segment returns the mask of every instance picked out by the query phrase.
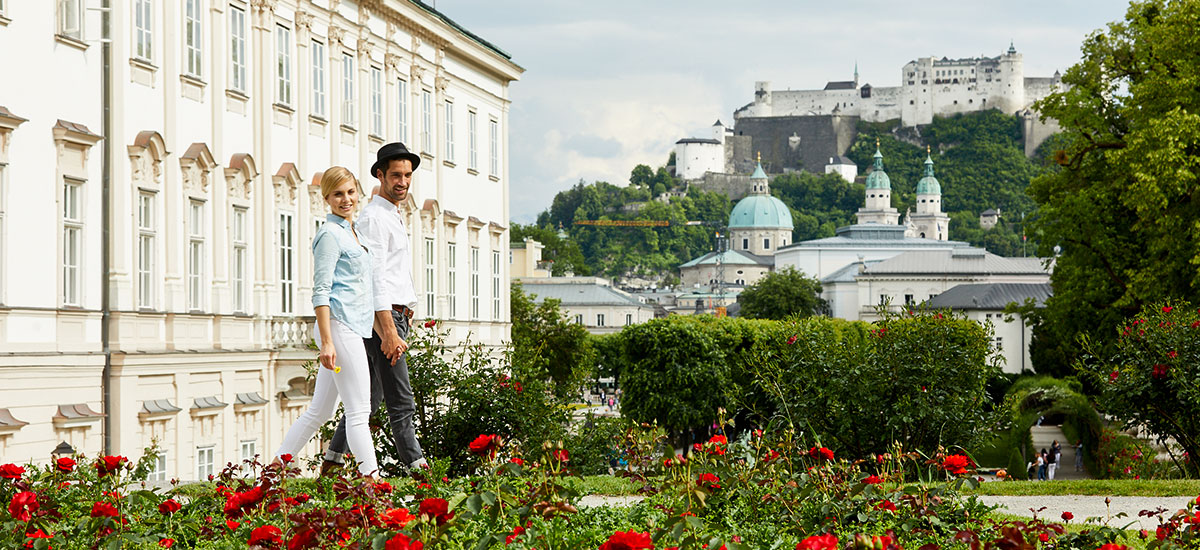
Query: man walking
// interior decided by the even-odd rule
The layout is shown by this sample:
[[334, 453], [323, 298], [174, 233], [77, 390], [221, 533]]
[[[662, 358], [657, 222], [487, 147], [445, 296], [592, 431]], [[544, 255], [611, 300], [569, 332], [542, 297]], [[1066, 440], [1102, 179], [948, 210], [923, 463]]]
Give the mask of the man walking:
[[[382, 401], [386, 401], [388, 416], [400, 463], [404, 468], [413, 469], [424, 466], [426, 462], [413, 425], [415, 406], [405, 355], [413, 310], [417, 302], [412, 275], [412, 255], [407, 231], [399, 207], [409, 194], [413, 174], [422, 160], [400, 143], [389, 143], [380, 148], [371, 172], [380, 182], [378, 194], [363, 208], [356, 225], [360, 244], [369, 250], [374, 260], [373, 274], [375, 319], [372, 337], [365, 341], [371, 377], [371, 410], [373, 415]], [[325, 454], [321, 470], [322, 475], [343, 464], [343, 455], [347, 451], [344, 416]]]

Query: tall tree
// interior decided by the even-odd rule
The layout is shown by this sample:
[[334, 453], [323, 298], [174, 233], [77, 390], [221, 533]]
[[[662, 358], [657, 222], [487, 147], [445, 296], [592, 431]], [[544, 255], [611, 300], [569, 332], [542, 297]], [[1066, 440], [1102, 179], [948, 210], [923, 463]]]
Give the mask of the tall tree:
[[806, 317], [827, 312], [828, 308], [826, 301], [820, 298], [821, 284], [816, 279], [805, 275], [791, 266], [787, 266], [778, 271], [769, 273], [757, 282], [746, 288], [739, 296], [738, 300], [741, 305], [740, 316], [748, 318], [775, 319], [780, 320], [792, 315]]
[[1056, 245], [1062, 246], [1052, 277], [1054, 296], [1047, 301], [1044, 321], [1034, 332], [1039, 355], [1061, 363], [1036, 365], [1040, 371], [1061, 372], [1079, 355], [1078, 336], [1090, 332], [1093, 343], [1103, 349], [1114, 341], [1120, 321], [1142, 309], [1143, 305], [1170, 297], [1195, 297], [1200, 288], [1200, 79], [1200, 1], [1148, 0], [1131, 3], [1125, 18], [1088, 37], [1082, 45], [1083, 60], [1063, 74], [1064, 89], [1039, 101], [1035, 107], [1044, 116], [1060, 121], [1064, 134], [1054, 158], [1060, 168], [1033, 181], [1029, 191], [1039, 205], [1040, 216], [1032, 226], [1041, 233], [1042, 255]]
[[536, 295], [526, 294], [520, 283], [514, 282], [511, 287], [512, 334], [513, 352], [512, 362], [515, 369], [525, 374], [547, 377], [553, 381], [556, 394], [562, 397], [572, 396], [582, 381], [589, 376], [594, 362], [590, 337], [582, 325], [570, 322], [560, 308], [560, 300], [548, 298], [538, 302]]

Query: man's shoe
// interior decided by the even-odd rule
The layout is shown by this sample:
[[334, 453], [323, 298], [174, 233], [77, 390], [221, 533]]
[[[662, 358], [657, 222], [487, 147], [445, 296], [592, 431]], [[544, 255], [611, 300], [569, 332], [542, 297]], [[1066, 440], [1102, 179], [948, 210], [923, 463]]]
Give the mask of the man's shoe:
[[323, 460], [320, 470], [319, 476], [324, 477], [334, 475], [336, 471], [343, 468], [344, 464], [329, 460]]

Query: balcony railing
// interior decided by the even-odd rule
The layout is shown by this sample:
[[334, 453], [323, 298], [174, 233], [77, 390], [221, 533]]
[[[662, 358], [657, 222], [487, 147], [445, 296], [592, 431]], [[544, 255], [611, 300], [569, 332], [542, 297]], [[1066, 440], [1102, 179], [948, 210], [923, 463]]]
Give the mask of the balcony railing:
[[273, 348], [288, 348], [301, 349], [306, 348], [312, 340], [312, 328], [315, 323], [315, 317], [275, 317], [270, 320], [270, 335]]

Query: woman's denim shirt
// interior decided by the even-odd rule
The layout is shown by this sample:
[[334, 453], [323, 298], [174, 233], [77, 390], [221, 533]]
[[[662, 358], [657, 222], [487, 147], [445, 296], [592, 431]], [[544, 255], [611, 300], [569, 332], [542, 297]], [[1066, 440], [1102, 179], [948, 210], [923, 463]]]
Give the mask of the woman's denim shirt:
[[329, 306], [332, 316], [363, 338], [371, 338], [374, 315], [370, 253], [356, 242], [350, 221], [330, 213], [315, 235], [312, 246], [314, 257], [314, 274], [312, 298], [312, 307]]

